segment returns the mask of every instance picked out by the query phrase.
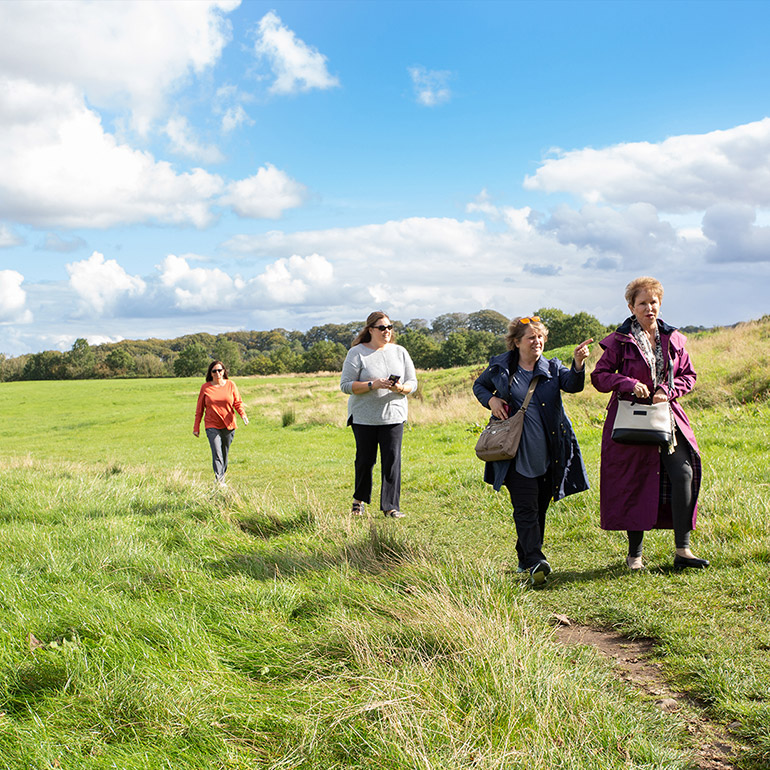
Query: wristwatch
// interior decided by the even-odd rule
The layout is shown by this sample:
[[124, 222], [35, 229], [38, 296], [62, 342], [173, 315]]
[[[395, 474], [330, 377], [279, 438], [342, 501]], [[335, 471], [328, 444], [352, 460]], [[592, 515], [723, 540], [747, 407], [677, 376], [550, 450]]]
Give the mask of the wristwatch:
[[366, 384], [368, 384], [368, 389], [371, 390], [372, 390], [373, 386], [373, 381], [370, 381]]

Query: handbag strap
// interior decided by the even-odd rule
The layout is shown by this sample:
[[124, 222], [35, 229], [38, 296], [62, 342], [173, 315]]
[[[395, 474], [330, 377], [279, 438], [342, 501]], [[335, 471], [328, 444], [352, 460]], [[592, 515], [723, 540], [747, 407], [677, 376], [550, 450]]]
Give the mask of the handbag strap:
[[[526, 396], [520, 408], [521, 411], [525, 413], [527, 409], [534, 392], [534, 390], [541, 375], [535, 375], [532, 379], [529, 385]], [[515, 372], [513, 372], [509, 377], [508, 384], [509, 392], [509, 396]]]

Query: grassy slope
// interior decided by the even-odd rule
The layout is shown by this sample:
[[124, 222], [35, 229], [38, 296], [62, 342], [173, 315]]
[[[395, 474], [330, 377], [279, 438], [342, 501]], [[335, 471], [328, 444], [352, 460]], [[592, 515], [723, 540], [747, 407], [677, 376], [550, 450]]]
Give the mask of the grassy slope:
[[[611, 678], [606, 666], [587, 651], [561, 649], [552, 641], [548, 617], [553, 611], [655, 638], [669, 678], [708, 702], [713, 712], [755, 743], [744, 759], [745, 767], [766, 767], [769, 760], [770, 539], [768, 529], [768, 403], [740, 404], [741, 394], [762, 392], [762, 356], [767, 362], [769, 323], [691, 340], [690, 348], [702, 377], [688, 407], [703, 451], [705, 476], [695, 548], [713, 560], [713, 569], [697, 574], [671, 574], [672, 535], [662, 532], [647, 537], [647, 573], [633, 576], [621, 569], [622, 536], [597, 529], [598, 448], [605, 397], [589, 391], [567, 399], [595, 489], [552, 506], [546, 548], [557, 572], [547, 589], [533, 594], [510, 575], [514, 538], [507, 501], [483, 485], [471, 445], [486, 413], [467, 396], [473, 368], [426, 374], [405, 442], [403, 522], [348, 520], [352, 445], [335, 376], [239, 379], [253, 424], [238, 429], [230, 473], [233, 492], [222, 498], [209, 494], [208, 444], [191, 436], [191, 415], [199, 382], [191, 380], [3, 384], [0, 397], [3, 425], [0, 526], [0, 767], [17, 768], [185, 767], [686, 768], [689, 739], [678, 717], [664, 717], [649, 703]], [[281, 414], [292, 407], [297, 424], [282, 429]], [[28, 633], [46, 645], [31, 652]]]

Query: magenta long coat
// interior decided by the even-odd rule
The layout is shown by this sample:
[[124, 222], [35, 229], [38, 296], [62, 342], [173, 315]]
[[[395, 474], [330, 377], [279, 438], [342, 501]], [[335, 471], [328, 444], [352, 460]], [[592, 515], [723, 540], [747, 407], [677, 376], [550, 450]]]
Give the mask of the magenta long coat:
[[[644, 382], [653, 393], [653, 383], [649, 365], [630, 333], [631, 321], [630, 317], [622, 326], [599, 343], [604, 351], [591, 376], [592, 383], [599, 392], [612, 392], [602, 434], [600, 486], [600, 522], [602, 529], [615, 530], [646, 531], [655, 528], [672, 528], [670, 501], [670, 484], [662, 466], [659, 449], [655, 446], [617, 444], [610, 437], [617, 410], [618, 394], [629, 396], [637, 382]], [[678, 402], [679, 397], [691, 391], [696, 379], [696, 374], [685, 348], [685, 335], [658, 319], [663, 356], [673, 369], [673, 393], [668, 390], [668, 374], [662, 388], [668, 395], [677, 427], [690, 447], [693, 472], [693, 494], [692, 529], [695, 525], [701, 474], [701, 462], [696, 440], [686, 414]]]

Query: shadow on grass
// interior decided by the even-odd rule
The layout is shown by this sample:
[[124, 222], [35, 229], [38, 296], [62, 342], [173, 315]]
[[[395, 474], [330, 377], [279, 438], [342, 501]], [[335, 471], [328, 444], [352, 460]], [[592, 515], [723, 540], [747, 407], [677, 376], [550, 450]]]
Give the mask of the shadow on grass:
[[403, 535], [386, 526], [372, 524], [367, 532], [355, 542], [340, 547], [320, 548], [303, 551], [298, 548], [283, 548], [261, 553], [237, 554], [205, 565], [208, 570], [220, 576], [245, 575], [256, 580], [270, 580], [291, 578], [299, 574], [322, 571], [347, 564], [362, 573], [377, 575], [396, 568], [403, 564], [427, 559], [428, 555], [424, 547], [412, 543]]
[[301, 511], [296, 516], [286, 519], [268, 513], [257, 516], [245, 517], [234, 520], [234, 524], [242, 531], [254, 537], [266, 540], [287, 533], [309, 529], [314, 523], [314, 515], [309, 511]]

